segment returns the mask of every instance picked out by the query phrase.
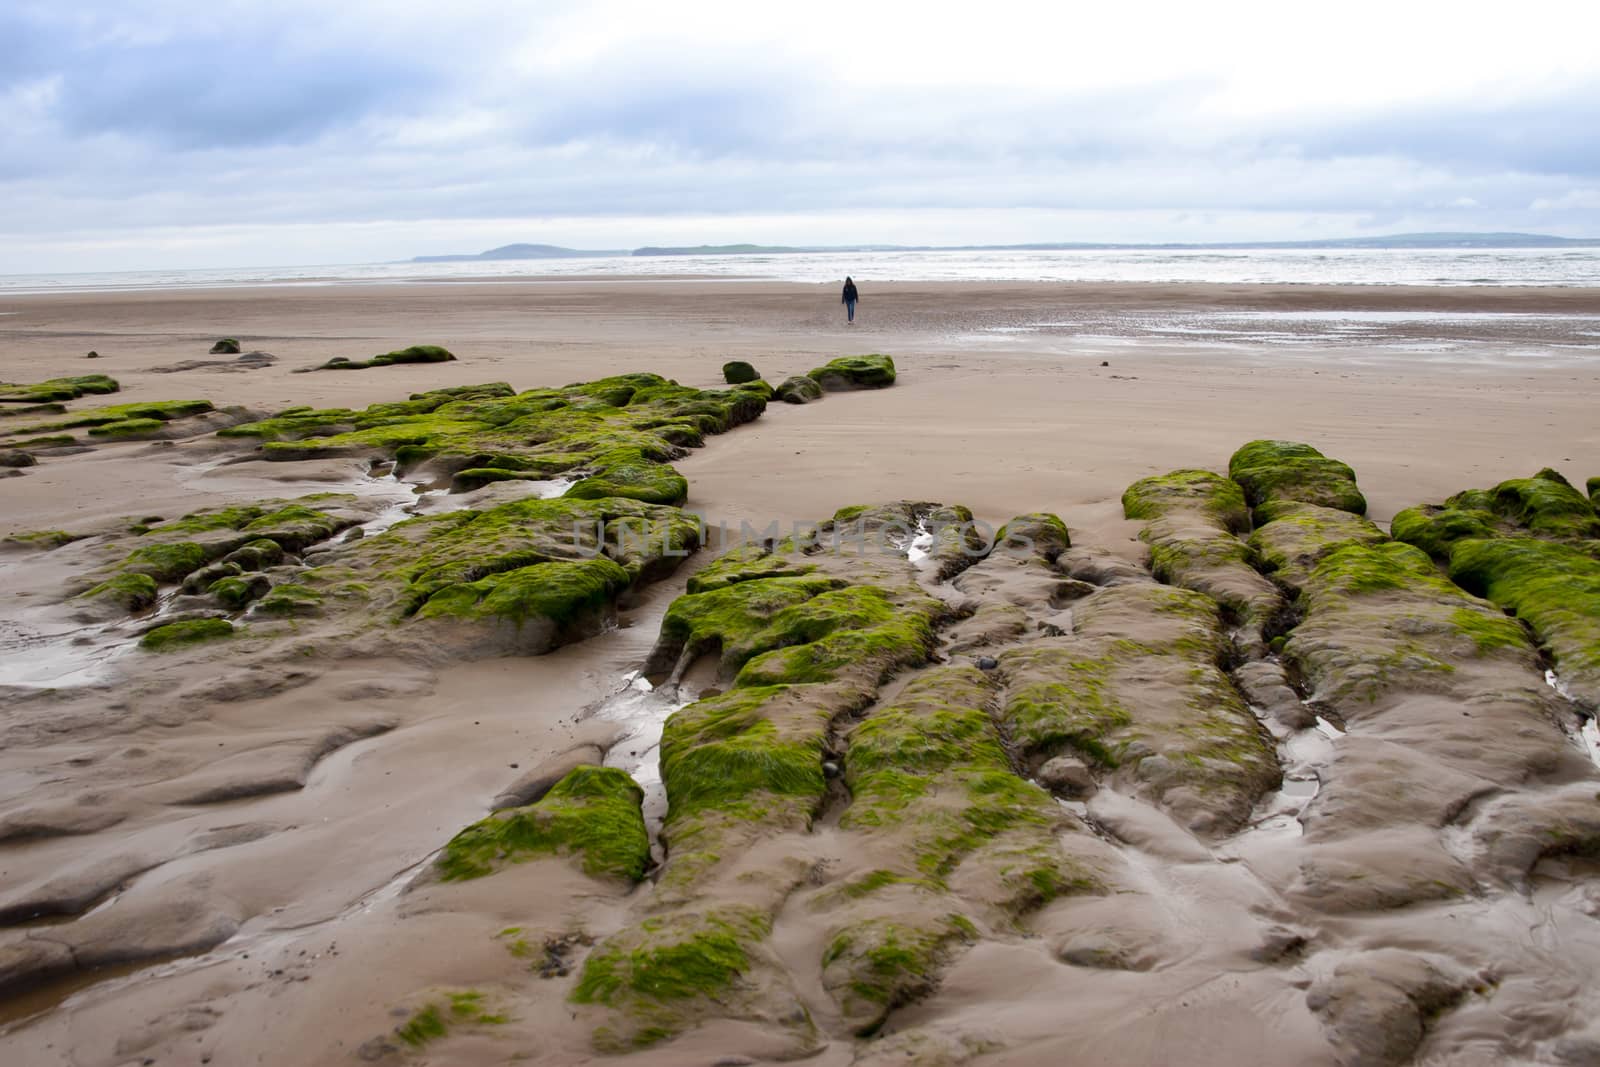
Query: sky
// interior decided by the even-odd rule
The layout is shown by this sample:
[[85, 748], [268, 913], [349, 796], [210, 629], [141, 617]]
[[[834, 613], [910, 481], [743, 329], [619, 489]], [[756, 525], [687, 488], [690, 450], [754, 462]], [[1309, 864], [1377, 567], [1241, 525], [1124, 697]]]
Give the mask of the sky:
[[0, 274], [377, 262], [531, 241], [587, 248], [738, 242], [801, 244], [1291, 240], [1439, 230], [1520, 231], [1600, 238], [1600, 3], [1402, 0], [1310, 5], [1241, 2], [847, 3], [357, 1], [0, 0]]

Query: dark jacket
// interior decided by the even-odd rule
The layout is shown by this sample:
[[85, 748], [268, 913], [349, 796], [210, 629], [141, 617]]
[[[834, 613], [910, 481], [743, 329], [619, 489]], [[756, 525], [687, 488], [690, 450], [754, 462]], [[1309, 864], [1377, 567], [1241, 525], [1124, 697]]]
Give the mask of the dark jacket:
[[841, 303], [859, 300], [858, 292], [853, 282], [846, 281], [842, 292]]

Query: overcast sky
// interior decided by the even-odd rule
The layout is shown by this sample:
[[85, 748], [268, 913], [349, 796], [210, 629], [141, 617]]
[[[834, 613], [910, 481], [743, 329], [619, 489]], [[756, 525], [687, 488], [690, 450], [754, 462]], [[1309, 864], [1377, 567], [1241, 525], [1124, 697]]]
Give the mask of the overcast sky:
[[0, 273], [363, 262], [529, 241], [602, 248], [668, 243], [907, 243], [1298, 239], [1440, 229], [1513, 230], [1600, 237], [1600, 4], [1591, 2], [1161, 3], [741, 3], [293, 0], [253, 3], [144, 0], [0, 1]]

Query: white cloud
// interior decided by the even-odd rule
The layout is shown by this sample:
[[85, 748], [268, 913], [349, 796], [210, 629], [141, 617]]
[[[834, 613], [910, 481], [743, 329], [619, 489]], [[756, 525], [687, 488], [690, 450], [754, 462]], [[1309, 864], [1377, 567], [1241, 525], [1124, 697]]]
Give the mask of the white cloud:
[[1340, 236], [1377, 217], [1416, 229], [1535, 227], [1572, 234], [1600, 233], [1600, 142], [1573, 132], [1600, 127], [1600, 6], [1531, 0], [1512, 17], [1468, 4], [1348, 2], [1336, 12], [1253, 1], [1225, 4], [873, 3], [840, 10], [724, 1], [507, 4], [467, 0], [442, 9], [412, 0], [203, 4], [150, 0], [52, 7], [24, 0], [0, 14], [0, 272], [29, 270], [44, 257], [89, 269], [111, 263], [344, 261], [468, 249], [515, 239], [627, 245], [708, 240], [921, 242], [1237, 238]]

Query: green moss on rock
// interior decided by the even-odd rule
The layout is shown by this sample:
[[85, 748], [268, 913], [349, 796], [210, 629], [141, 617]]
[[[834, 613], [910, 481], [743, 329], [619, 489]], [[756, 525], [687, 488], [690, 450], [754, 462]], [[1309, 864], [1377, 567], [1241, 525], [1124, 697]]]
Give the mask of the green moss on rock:
[[729, 361], [722, 366], [722, 374], [726, 383], [734, 385], [756, 381], [760, 378], [760, 374], [750, 363], [743, 361]]
[[165, 424], [160, 419], [143, 418], [127, 419], [92, 427], [88, 431], [90, 435], [117, 438], [129, 438], [147, 436], [161, 431]]
[[1527, 624], [1551, 656], [1567, 685], [1587, 702], [1600, 702], [1600, 559], [1578, 547], [1529, 538], [1466, 539], [1453, 545], [1449, 559], [1449, 573], [1455, 581], [1510, 611]]
[[1247, 533], [1251, 525], [1250, 513], [1242, 488], [1230, 479], [1207, 470], [1183, 469], [1163, 475], [1147, 477], [1131, 485], [1124, 493], [1122, 499], [1125, 517], [1129, 519], [1156, 519], [1176, 510], [1199, 510], [1213, 518], [1229, 532]]
[[630, 1009], [636, 1025], [629, 1039], [617, 1043], [622, 1047], [651, 1045], [674, 1034], [691, 1021], [684, 1002], [725, 998], [752, 965], [755, 946], [770, 934], [770, 920], [749, 908], [731, 906], [661, 917], [630, 928], [606, 940], [589, 955], [571, 998], [574, 1002]]
[[142, 637], [139, 643], [141, 648], [150, 651], [168, 651], [188, 647], [222, 638], [231, 637], [235, 632], [234, 626], [225, 619], [198, 619], [171, 623], [151, 630]]
[[1366, 512], [1366, 502], [1356, 485], [1354, 472], [1348, 465], [1325, 456], [1312, 446], [1297, 442], [1257, 440], [1242, 446], [1229, 460], [1229, 477], [1240, 485], [1252, 507], [1274, 502], [1292, 501], [1319, 505], [1360, 515]]
[[956, 945], [974, 940], [972, 924], [957, 914], [918, 924], [890, 918], [867, 918], [848, 925], [831, 940], [822, 957], [823, 983], [840, 1007], [841, 1014], [859, 1037], [876, 1033], [892, 1010], [930, 994], [936, 988], [938, 974], [950, 958]]
[[477, 878], [491, 873], [501, 865], [552, 855], [578, 856], [585, 872], [594, 877], [639, 881], [650, 863], [650, 846], [641, 811], [642, 791], [626, 773], [612, 768], [585, 766], [572, 770], [544, 798], [532, 805], [498, 812], [458, 833], [445, 847], [438, 861], [438, 869], [446, 881]]
[[96, 429], [130, 423], [139, 424], [141, 432], [159, 428], [159, 424], [207, 413], [215, 410], [212, 402], [204, 400], [175, 400], [138, 402], [85, 409], [54, 420], [13, 427], [8, 426], [4, 432], [15, 436], [30, 435], [50, 435], [67, 429], [90, 428], [91, 435]]
[[804, 404], [820, 399], [824, 393], [821, 385], [814, 379], [805, 375], [796, 375], [785, 379], [775, 390], [776, 397], [784, 402], [794, 404]]
[[141, 611], [156, 604], [158, 593], [157, 583], [153, 577], [140, 573], [124, 573], [96, 585], [81, 595], [85, 598], [108, 601], [129, 612]]
[[630, 584], [628, 573], [614, 561], [602, 557], [588, 560], [547, 562], [488, 575], [476, 581], [451, 585], [433, 594], [416, 613], [418, 618], [502, 619], [518, 626], [543, 618], [561, 629], [604, 614], [614, 602], [617, 595]]
[[28, 384], [0, 382], [0, 402], [17, 402], [38, 403], [68, 401], [88, 394], [109, 394], [118, 392], [121, 386], [114, 379], [102, 374], [95, 374], [49, 379], [41, 382]]
[[239, 354], [241, 350], [240, 342], [235, 338], [221, 338], [214, 343], [209, 350], [209, 354]]
[[826, 391], [875, 388], [891, 386], [896, 380], [896, 370], [891, 356], [879, 354], [840, 357], [812, 370], [806, 375]]
[[316, 369], [335, 370], [355, 370], [399, 364], [437, 363], [453, 361], [457, 358], [445, 348], [435, 345], [413, 345], [406, 348], [374, 356], [365, 360], [351, 360], [345, 357], [334, 357]]

